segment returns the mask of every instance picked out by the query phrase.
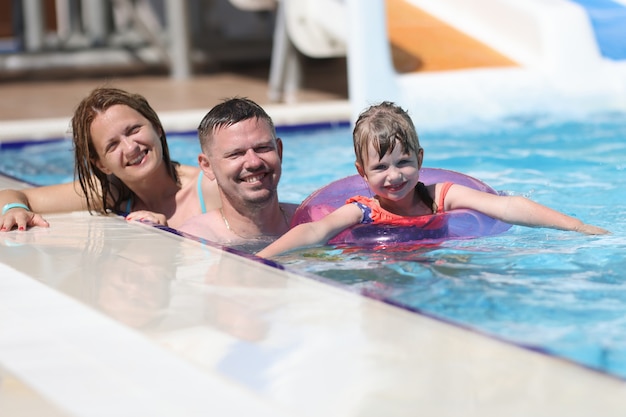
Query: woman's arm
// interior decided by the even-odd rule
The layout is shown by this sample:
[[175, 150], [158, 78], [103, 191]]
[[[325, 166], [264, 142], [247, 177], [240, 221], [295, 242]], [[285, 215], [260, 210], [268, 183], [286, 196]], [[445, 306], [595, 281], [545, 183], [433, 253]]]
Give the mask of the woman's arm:
[[544, 227], [578, 232], [588, 234], [606, 234], [610, 232], [602, 228], [584, 223], [580, 220], [547, 207], [520, 196], [501, 196], [475, 190], [471, 188], [455, 184], [449, 190], [445, 200], [445, 210], [464, 209], [473, 209], [496, 219], [512, 224], [533, 227]]
[[362, 218], [362, 214], [361, 209], [354, 204], [346, 204], [319, 220], [314, 222], [299, 224], [262, 250], [257, 253], [257, 256], [264, 257], [271, 257], [294, 249], [323, 244], [327, 243], [331, 239], [345, 229], [359, 223]]
[[19, 190], [0, 190], [0, 209], [14, 203], [26, 206], [29, 210], [19, 207], [11, 208], [0, 214], [0, 231], [9, 231], [15, 228], [21, 231], [33, 226], [48, 227], [48, 223], [41, 215], [42, 213], [67, 212], [87, 209], [86, 200], [77, 182], [56, 185], [30, 188]]

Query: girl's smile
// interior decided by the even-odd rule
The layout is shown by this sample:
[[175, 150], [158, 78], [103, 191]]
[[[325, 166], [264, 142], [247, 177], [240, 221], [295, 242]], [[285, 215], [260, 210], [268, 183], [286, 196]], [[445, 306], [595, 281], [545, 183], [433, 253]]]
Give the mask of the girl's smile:
[[394, 193], [401, 191], [407, 184], [407, 181], [400, 182], [402, 183], [387, 186], [386, 188], [389, 192]]

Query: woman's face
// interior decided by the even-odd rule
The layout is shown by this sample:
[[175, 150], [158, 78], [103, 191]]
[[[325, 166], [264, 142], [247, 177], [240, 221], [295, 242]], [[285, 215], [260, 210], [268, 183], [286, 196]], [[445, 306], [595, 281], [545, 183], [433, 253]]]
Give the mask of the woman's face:
[[97, 151], [98, 157], [96, 164], [100, 170], [106, 174], [113, 174], [126, 183], [141, 180], [151, 173], [163, 162], [163, 152], [160, 140], [161, 132], [156, 131], [151, 122], [135, 110], [125, 105], [114, 105], [97, 115], [91, 124], [90, 131], [94, 147]]

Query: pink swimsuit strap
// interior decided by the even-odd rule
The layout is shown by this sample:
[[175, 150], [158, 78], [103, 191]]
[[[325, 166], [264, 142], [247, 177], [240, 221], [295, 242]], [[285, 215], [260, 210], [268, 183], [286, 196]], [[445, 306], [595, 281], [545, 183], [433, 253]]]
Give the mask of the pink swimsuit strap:
[[437, 213], [443, 213], [444, 211], [444, 206], [445, 198], [450, 188], [454, 183], [452, 182], [444, 182], [442, 186], [437, 204]]

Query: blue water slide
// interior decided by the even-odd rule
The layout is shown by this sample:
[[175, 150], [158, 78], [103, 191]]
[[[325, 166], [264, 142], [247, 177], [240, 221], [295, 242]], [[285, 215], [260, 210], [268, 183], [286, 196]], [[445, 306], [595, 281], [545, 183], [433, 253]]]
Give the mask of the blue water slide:
[[570, 0], [584, 8], [588, 14], [594, 31], [599, 48], [603, 57], [614, 60], [622, 60], [626, 59], [626, 6], [618, 2], [607, 0]]

